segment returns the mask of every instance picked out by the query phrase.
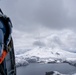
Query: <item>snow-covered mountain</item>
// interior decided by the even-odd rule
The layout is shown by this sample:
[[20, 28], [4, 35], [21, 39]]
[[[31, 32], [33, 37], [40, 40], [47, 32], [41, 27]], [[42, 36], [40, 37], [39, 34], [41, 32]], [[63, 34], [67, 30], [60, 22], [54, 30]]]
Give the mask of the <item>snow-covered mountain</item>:
[[66, 61], [68, 62], [73, 60], [73, 64], [75, 64], [76, 60], [76, 35], [73, 31], [69, 30], [55, 31], [48, 31], [45, 33], [43, 32], [39, 34], [39, 37], [38, 34], [28, 34], [22, 31], [19, 31], [14, 29], [13, 33], [14, 43], [15, 48], [16, 60], [18, 62], [15, 62], [19, 65], [23, 64], [25, 65], [31, 62], [42, 62], [46, 63], [53, 62], [61, 62]]
[[[46, 75], [71, 75], [69, 74], [62, 74], [56, 71], [50, 71], [52, 72], [47, 72]], [[70, 74], [72, 75], [76, 75], [76, 73], [74, 74]]]

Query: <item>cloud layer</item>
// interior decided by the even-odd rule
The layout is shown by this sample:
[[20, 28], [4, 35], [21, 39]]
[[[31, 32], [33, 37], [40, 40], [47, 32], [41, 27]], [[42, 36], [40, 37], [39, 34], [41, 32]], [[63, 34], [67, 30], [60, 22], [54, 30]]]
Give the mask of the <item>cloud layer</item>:
[[4, 0], [2, 0], [0, 3], [0, 5], [4, 12], [9, 16], [10, 16], [14, 25], [14, 27], [24, 30], [29, 31], [35, 31], [33, 30], [37, 31], [35, 30], [41, 27], [40, 26], [52, 29], [64, 29], [66, 28], [71, 29], [69, 28], [73, 29], [71, 28], [75, 29], [76, 25], [76, 9], [75, 11], [76, 6], [75, 2], [76, 2], [75, 0], [66, 0], [68, 1], [64, 0], [31, 0], [33, 1], [29, 0], [12, 0], [14, 1], [6, 0], [2, 1]]
[[[1, 0], [0, 2], [0, 6], [6, 15], [8, 15], [12, 20], [14, 28], [17, 29], [23, 30], [23, 31], [21, 34], [19, 31], [18, 36], [22, 36], [19, 38], [23, 38], [20, 40], [20, 39], [17, 41], [24, 43], [26, 43], [26, 42], [24, 42], [24, 38], [26, 39], [27, 43], [29, 42], [29, 44], [27, 45], [31, 44], [32, 46], [32, 44], [36, 46], [38, 45], [41, 46], [46, 46], [46, 43], [41, 41], [36, 40], [33, 37], [36, 36], [35, 38], [38, 39], [40, 38], [42, 41], [44, 38], [43, 39], [41, 39], [41, 35], [42, 36], [44, 37], [44, 35], [46, 36], [50, 35], [50, 30], [52, 31], [53, 35], [52, 35], [53, 37], [49, 39], [52, 39], [52, 41], [48, 40], [51, 42], [55, 42], [51, 45], [55, 44], [56, 46], [56, 44], [62, 47], [63, 48], [67, 47], [66, 48], [66, 49], [71, 48], [68, 50], [72, 50], [75, 51], [76, 49], [75, 50], [76, 42], [75, 44], [76, 36], [75, 38], [76, 34], [74, 33], [68, 32], [68, 33], [67, 35], [67, 32], [56, 35], [54, 35], [54, 31], [55, 32], [61, 32], [66, 29], [76, 29], [75, 26], [76, 28], [76, 9], [75, 11], [76, 6], [75, 2], [76, 2], [75, 0], [66, 0], [68, 1], [64, 0], [31, 0], [33, 1], [29, 0]], [[27, 38], [29, 37], [24, 37], [28, 35], [30, 34], [29, 39]], [[68, 34], [70, 33], [71, 33], [70, 36]], [[31, 37], [31, 40], [30, 41], [28, 40], [30, 39]], [[16, 32], [17, 31], [15, 31], [14, 36]], [[22, 45], [25, 46], [26, 44]], [[61, 29], [60, 30], [60, 31], [57, 30]], [[29, 34], [27, 33], [28, 31], [29, 33]], [[36, 41], [34, 42], [33, 42], [34, 40]], [[63, 39], [64, 41], [61, 40]], [[20, 47], [23, 48], [22, 46]], [[72, 49], [71, 47], [72, 45]], [[56, 34], [58, 33], [55, 33]], [[24, 35], [25, 34], [27, 35]], [[22, 40], [23, 39], [23, 42]]]

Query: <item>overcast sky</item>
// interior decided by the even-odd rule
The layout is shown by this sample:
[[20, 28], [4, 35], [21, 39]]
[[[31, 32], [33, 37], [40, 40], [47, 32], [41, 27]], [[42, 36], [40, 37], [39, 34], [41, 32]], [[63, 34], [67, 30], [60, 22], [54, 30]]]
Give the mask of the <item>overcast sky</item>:
[[74, 29], [75, 31], [76, 27], [76, 0], [0, 0], [0, 6], [6, 15], [8, 15], [11, 19], [13, 23], [14, 28], [17, 28], [22, 30], [26, 30], [26, 32], [30, 32], [28, 31], [32, 32], [40, 29], [41, 28], [58, 30], [61, 29]]

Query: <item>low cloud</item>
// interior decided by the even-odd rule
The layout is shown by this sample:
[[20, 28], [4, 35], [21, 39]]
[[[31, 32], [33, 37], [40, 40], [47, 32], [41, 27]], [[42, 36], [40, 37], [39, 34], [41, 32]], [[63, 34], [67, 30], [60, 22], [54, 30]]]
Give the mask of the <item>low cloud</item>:
[[[65, 30], [53, 32], [51, 31], [47, 32], [48, 34], [49, 35], [45, 34], [41, 35], [42, 36], [37, 36], [37, 35], [36, 33], [34, 37], [34, 34], [30, 35], [31, 34], [26, 34], [18, 30], [19, 31], [15, 31], [14, 29], [13, 36], [15, 48], [16, 51], [23, 50], [27, 51], [26, 50], [28, 49], [31, 50], [36, 47], [46, 48], [57, 49], [63, 50], [67, 51], [76, 52], [76, 33], [70, 30]], [[43, 31], [42, 33], [44, 33]]]

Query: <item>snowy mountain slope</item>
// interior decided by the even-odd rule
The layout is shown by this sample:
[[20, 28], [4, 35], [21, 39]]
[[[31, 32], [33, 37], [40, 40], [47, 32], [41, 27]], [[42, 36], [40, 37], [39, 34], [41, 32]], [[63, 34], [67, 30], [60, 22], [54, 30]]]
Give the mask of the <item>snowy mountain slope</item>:
[[[55, 61], [54, 62], [57, 60], [61, 60], [64, 61], [68, 59], [68, 58], [72, 60], [72, 58], [75, 58], [76, 58], [76, 52], [75, 54], [76, 50], [76, 34], [72, 31], [68, 30], [56, 31], [47, 31], [44, 35], [44, 32], [42, 32], [38, 37], [38, 34], [27, 34], [27, 33], [16, 30], [14, 30], [13, 33], [14, 42], [15, 46], [16, 59], [17, 63], [22, 63], [18, 60], [22, 59], [21, 60], [29, 62], [42, 62], [40, 61], [45, 62]], [[74, 59], [75, 61], [76, 59]]]
[[32, 50], [31, 50], [17, 56], [30, 57], [35, 56], [41, 58], [75, 58], [76, 57], [76, 53], [73, 53], [59, 49], [57, 49], [45, 48], [46, 47], [42, 48], [37, 47], [35, 48]]
[[21, 59], [22, 60], [23, 59], [30, 63], [33, 62], [40, 62], [47, 63], [51, 62], [49, 63], [54, 62], [59, 62], [57, 63], [61, 62], [65, 62], [64, 61], [71, 63], [73, 64], [71, 65], [75, 65], [76, 64], [76, 60], [75, 56], [76, 58], [76, 53], [72, 53], [67, 51], [64, 51], [59, 49], [53, 50], [50, 48], [34, 48], [33, 50], [25, 52], [25, 53], [18, 55], [16, 57]]
[[56, 71], [52, 71], [45, 74], [48, 75], [76, 75], [76, 74], [62, 74]]

